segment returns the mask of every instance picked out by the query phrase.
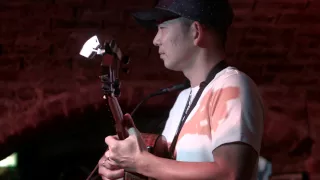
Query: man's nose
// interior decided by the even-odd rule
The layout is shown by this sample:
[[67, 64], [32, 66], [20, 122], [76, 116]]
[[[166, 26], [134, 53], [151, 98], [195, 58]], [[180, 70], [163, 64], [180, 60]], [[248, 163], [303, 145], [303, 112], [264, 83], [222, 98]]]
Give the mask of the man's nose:
[[159, 31], [158, 31], [153, 40], [153, 44], [156, 46], [159, 46], [160, 44], [160, 35]]

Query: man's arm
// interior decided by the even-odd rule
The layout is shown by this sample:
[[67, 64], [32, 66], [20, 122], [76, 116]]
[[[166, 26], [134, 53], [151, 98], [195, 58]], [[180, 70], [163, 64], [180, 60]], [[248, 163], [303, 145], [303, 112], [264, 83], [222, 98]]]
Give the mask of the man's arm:
[[217, 148], [213, 152], [215, 162], [183, 162], [157, 157], [151, 154], [147, 153], [143, 154], [139, 159], [137, 171], [141, 174], [150, 177], [160, 180], [213, 180], [217, 179], [222, 180], [236, 180], [241, 179], [250, 180], [258, 160], [258, 155], [256, 151], [250, 146], [246, 144], [242, 143], [232, 143], [228, 144], [225, 144]]

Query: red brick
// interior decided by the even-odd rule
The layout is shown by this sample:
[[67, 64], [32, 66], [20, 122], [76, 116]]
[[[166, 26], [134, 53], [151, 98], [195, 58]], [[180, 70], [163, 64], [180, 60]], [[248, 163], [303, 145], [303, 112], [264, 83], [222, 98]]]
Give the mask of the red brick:
[[292, 35], [293, 36], [296, 29], [297, 28], [291, 27], [284, 27], [266, 26], [256, 26], [258, 27], [253, 27], [249, 29], [248, 30], [246, 34], [248, 35], [255, 36], [271, 36], [269, 37], [277, 36], [275, 37], [282, 36], [291, 36], [292, 39]]
[[3, 23], [3, 20], [7, 20], [5, 19], [12, 20], [16, 20], [22, 17], [25, 17], [26, 16], [28, 12], [22, 9], [9, 7], [8, 6], [4, 6], [4, 8], [2, 5], [0, 12], [0, 18], [2, 22], [0, 23]]
[[308, 10], [314, 11], [318, 11], [320, 8], [320, 2], [317, 0], [310, 0], [307, 2], [309, 2], [308, 6]]
[[19, 74], [18, 74], [16, 69], [7, 69], [5, 70], [1, 70], [0, 73], [0, 81], [10, 82], [19, 80]]
[[[317, 26], [312, 27], [310, 26], [306, 26], [308, 27], [303, 27], [298, 30], [297, 35], [295, 41], [295, 47], [296, 51], [300, 51], [300, 52], [304, 51], [305, 53], [303, 54], [315, 54], [317, 59], [319, 57], [318, 53], [317, 53], [320, 46], [320, 31], [319, 33], [320, 28]], [[306, 29], [309, 28], [309, 31]]]
[[53, 19], [52, 20], [52, 30], [59, 29], [71, 29], [69, 30], [77, 28], [78, 23], [74, 20], [69, 18], [55, 18]]
[[[281, 108], [286, 108], [285, 104], [291, 103], [294, 98], [296, 102], [300, 102], [298, 103], [292, 104], [292, 108], [294, 106], [301, 106], [301, 103], [305, 102], [305, 93], [304, 89], [294, 88], [289, 87], [285, 86], [281, 86], [274, 84], [270, 85], [265, 85], [260, 87], [259, 89], [262, 95], [266, 101], [270, 102], [269, 105], [275, 106], [279, 106], [281, 110]], [[281, 99], [279, 98], [280, 96], [281, 98]]]
[[[106, 1], [105, 7], [109, 9], [116, 10], [121, 10], [130, 7], [150, 8], [154, 5], [155, 5], [155, 1], [146, 0], [142, 0], [128, 1], [118, 0], [120, 1]], [[125, 3], [125, 7], [124, 5]]]
[[1, 69], [8, 69], [15, 70], [19, 70], [19, 64], [24, 61], [24, 57], [22, 56], [0, 56], [0, 63]]
[[301, 73], [304, 69], [305, 67], [303, 65], [299, 64], [293, 64], [283, 63], [280, 63], [276, 64], [267, 64], [266, 67], [266, 72], [273, 73], [297, 73], [297, 74]]
[[[159, 57], [158, 53], [158, 48], [153, 45], [152, 42], [154, 37], [154, 33], [149, 33], [147, 32], [143, 33], [144, 31], [138, 32], [140, 31], [135, 31], [135, 29], [129, 28], [122, 28], [121, 31], [114, 36], [117, 40], [117, 42], [123, 51], [132, 55], [133, 56], [142, 58], [142, 60], [150, 57]], [[133, 51], [132, 47], [132, 43], [133, 45], [138, 44], [140, 45], [138, 46], [143, 48], [138, 51]], [[132, 37], [132, 31], [136, 32], [134, 37], [133, 35]], [[155, 51], [156, 53], [152, 52]]]
[[273, 12], [265, 13], [254, 13], [256, 12], [252, 13], [252, 14], [250, 18], [251, 23], [260, 23], [265, 25], [270, 24], [275, 22], [278, 16], [279, 15]]
[[320, 25], [316, 24], [311, 24], [313, 25], [306, 25], [300, 26], [298, 30], [297, 31], [297, 35], [302, 35], [315, 36], [319, 36], [320, 34]]
[[1, 32], [0, 41], [0, 42], [3, 46], [2, 49], [3, 54], [7, 45], [8, 46], [15, 44], [14, 43], [14, 41], [16, 37], [19, 33], [20, 32], [5, 31], [7, 32]]
[[134, 41], [132, 42], [134, 43], [130, 43], [130, 45], [128, 49], [129, 53], [127, 54], [130, 54], [130, 58], [141, 58], [145, 59], [148, 58], [149, 52], [151, 47], [147, 45], [144, 43], [138, 43]]
[[319, 49], [320, 47], [320, 33], [317, 38], [317, 36], [297, 36], [295, 40], [295, 45], [297, 49]]
[[252, 8], [254, 4], [254, 0], [231, 0], [229, 1], [231, 5], [235, 12], [239, 11], [250, 12], [252, 11]]
[[103, 23], [102, 21], [98, 19], [84, 20], [65, 19], [52, 19], [52, 31], [61, 32], [70, 32], [70, 33], [74, 31], [86, 31], [95, 32], [103, 29]]
[[80, 0], [54, 0], [56, 4], [64, 6], [68, 6], [84, 8], [89, 9], [101, 9], [105, 8], [104, 4], [104, 0], [96, 0], [93, 2], [94, 1]]
[[226, 44], [226, 49], [227, 53], [230, 53], [237, 52], [237, 50], [239, 47], [238, 45], [242, 38], [243, 38], [244, 34], [245, 33], [247, 29], [245, 28], [241, 28], [232, 26], [229, 30], [228, 33], [228, 38]]
[[[60, 5], [55, 4], [37, 3], [30, 3], [25, 5], [14, 7], [12, 7], [4, 9], [4, 11], [0, 11], [0, 18], [7, 19], [11, 19], [28, 18], [43, 19], [47, 19], [51, 17], [62, 18], [68, 18], [72, 17], [73, 13], [73, 8], [71, 7]], [[24, 20], [26, 19], [21, 19]]]
[[5, 24], [7, 26], [11, 24], [10, 22], [13, 21], [14, 24], [17, 25], [17, 19], [19, 24], [23, 24], [21, 25], [26, 24], [29, 30], [30, 24], [30, 22], [32, 22], [31, 26], [34, 28], [41, 26], [43, 27], [43, 23], [48, 23], [50, 18], [50, 17], [61, 18], [68, 18], [72, 16], [72, 8], [70, 7], [41, 3], [29, 3], [29, 4], [8, 8], [3, 11], [0, 12], [0, 18], [3, 19], [3, 22], [9, 22]]
[[254, 46], [256, 48], [288, 48], [288, 49], [292, 46], [293, 38], [287, 38], [284, 36], [277, 38], [274, 35], [273, 37], [269, 36], [259, 36], [261, 37], [255, 36], [248, 36], [244, 38], [243, 38], [239, 44], [242, 48], [249, 48]]
[[[58, 4], [51, 4], [53, 5], [48, 5], [46, 9], [43, 9], [41, 10], [45, 12], [42, 12], [44, 17], [57, 18], [69, 18], [73, 17], [74, 9], [73, 7], [66, 6]], [[39, 11], [41, 11], [40, 9]]]
[[[318, 106], [319, 104], [315, 102], [320, 102], [320, 89], [318, 88], [313, 88], [315, 89], [311, 89], [307, 90], [307, 98], [308, 102], [310, 102], [311, 104], [308, 104], [313, 106], [311, 106], [309, 107], [313, 109], [311, 110], [316, 110], [320, 109], [320, 106]], [[313, 102], [317, 104], [313, 104], [311, 102]]]
[[308, 76], [318, 76], [320, 65], [319, 61], [314, 61], [313, 63], [311, 62], [307, 64], [306, 62], [305, 67], [306, 74], [308, 74]]
[[307, 13], [296, 13], [284, 14], [282, 15], [277, 23], [278, 24], [299, 24], [308, 25], [317, 24], [320, 20], [320, 14], [315, 12], [314, 13], [310, 13], [306, 12]]
[[247, 25], [254, 26], [259, 26], [264, 25], [262, 26], [270, 25], [276, 22], [277, 18], [278, 18], [278, 14], [273, 12], [272, 11], [267, 13], [261, 12], [245, 12], [239, 11], [241, 12], [235, 12], [235, 16], [233, 22], [233, 26], [249, 26]]
[[307, 4], [307, 1], [305, 0], [291, 0], [293, 1], [287, 0], [268, 0], [270, 1], [264, 0], [258, 0], [256, 3], [254, 10], [254, 11], [263, 12], [271, 12], [269, 11], [276, 12], [284, 13], [293, 12], [300, 12], [300, 11], [305, 9]]
[[83, 12], [80, 18], [82, 20], [86, 21], [95, 20], [104, 21], [104, 23], [106, 27], [111, 26], [116, 26], [122, 23], [121, 12], [122, 11], [105, 10], [97, 11], [87, 10]]
[[243, 38], [239, 44], [241, 47], [245, 48], [254, 46], [258, 48], [259, 47], [269, 47], [273, 45], [269, 45], [267, 38], [268, 37], [246, 37], [244, 38]]
[[[69, 114], [65, 114], [64, 111], [65, 106], [64, 105], [63, 101], [54, 101], [49, 103], [43, 108], [47, 111], [46, 112], [48, 117], [46, 118], [55, 117], [53, 116], [63, 114], [67, 116]], [[67, 111], [68, 113], [68, 110]]]
[[279, 83], [282, 85], [297, 87], [304, 87], [306, 88], [311, 87], [315, 87], [319, 86], [319, 82], [320, 82], [318, 77], [313, 77], [303, 76], [302, 74], [296, 73], [295, 72], [296, 76], [293, 76], [289, 74], [287, 75], [278, 75], [277, 78], [279, 79]]
[[297, 63], [299, 62], [303, 64], [312, 64], [316, 61], [319, 61], [320, 57], [320, 54], [318, 50], [316, 49], [296, 49], [298, 48], [292, 50], [294, 51], [290, 56], [290, 61]]
[[271, 62], [278, 62], [285, 61], [288, 53], [288, 49], [279, 48], [257, 48], [254, 47], [250, 48], [241, 48], [242, 52], [242, 53], [238, 54], [240, 55], [239, 60], [253, 63], [261, 64]]
[[291, 47], [294, 40], [295, 28], [283, 28], [285, 27], [278, 28], [267, 26], [260, 26], [262, 27], [256, 26], [258, 27], [253, 27], [249, 29], [248, 30], [245, 35], [245, 36], [240, 43], [241, 47], [245, 48], [249, 47], [264, 48], [289, 48]]
[[18, 33], [27, 32], [31, 32], [36, 33], [34, 32], [48, 31], [49, 29], [49, 19], [41, 18], [37, 18], [28, 17], [21, 19], [18, 20], [8, 19], [3, 20], [4, 26], [2, 27], [2, 31], [6, 33], [6, 32], [13, 33], [20, 32]]
[[305, 2], [309, 0], [255, 0], [258, 2], [264, 2], [279, 3], [307, 3]]
[[[32, 33], [32, 31], [30, 32], [19, 33], [19, 34], [16, 39], [15, 41], [15, 45], [19, 46], [30, 47], [35, 47], [37, 43], [37, 42], [39, 39], [39, 33], [33, 31]], [[38, 47], [41, 48], [41, 46]]]
[[312, 151], [316, 154], [312, 157], [308, 158], [305, 164], [306, 164], [306, 167], [309, 173], [310, 173], [309, 178], [310, 176], [310, 180], [316, 180], [320, 179], [319, 171], [320, 167], [320, 160], [316, 157], [319, 157], [319, 154], [315, 152], [320, 152], [316, 150], [314, 150]]

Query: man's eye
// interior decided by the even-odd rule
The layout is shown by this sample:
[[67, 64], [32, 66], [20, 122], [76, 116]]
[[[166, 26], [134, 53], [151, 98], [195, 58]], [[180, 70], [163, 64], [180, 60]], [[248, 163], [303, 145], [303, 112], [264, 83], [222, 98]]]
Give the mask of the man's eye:
[[158, 27], [159, 29], [163, 29], [167, 27], [163, 24], [159, 24]]

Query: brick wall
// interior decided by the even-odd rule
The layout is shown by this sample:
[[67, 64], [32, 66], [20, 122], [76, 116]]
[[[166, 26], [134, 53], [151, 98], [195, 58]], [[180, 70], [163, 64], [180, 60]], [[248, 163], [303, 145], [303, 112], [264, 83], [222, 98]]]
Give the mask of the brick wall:
[[[5, 142], [6, 138], [29, 126], [36, 127], [39, 122], [45, 120], [54, 115], [63, 113], [67, 116], [70, 109], [101, 103], [101, 95], [98, 78], [99, 66], [97, 61], [89, 61], [82, 58], [78, 54], [84, 42], [96, 33], [102, 40], [116, 39], [123, 52], [131, 57], [131, 74], [123, 77], [123, 90], [121, 100], [122, 106], [129, 106], [135, 104], [145, 95], [156, 89], [178, 82], [183, 79], [180, 73], [167, 71], [157, 56], [157, 49], [152, 46], [152, 39], [155, 32], [149, 32], [138, 26], [130, 17], [129, 12], [142, 7], [149, 7], [153, 5], [153, 1], [141, 0], [134, 1], [124, 0], [115, 1], [101, 0], [90, 1], [72, 0], [45, 0], [36, 2], [24, 0], [0, 2], [1, 31], [0, 40], [0, 142]], [[318, 78], [320, 65], [320, 55], [317, 51], [320, 43], [320, 1], [312, 0], [230, 0], [235, 10], [236, 18], [230, 31], [227, 46], [227, 51], [229, 55], [229, 62], [250, 75], [258, 84], [268, 109], [263, 148], [262, 153], [274, 162], [274, 172], [294, 172], [306, 170], [310, 172], [316, 172], [320, 167], [320, 156], [316, 152], [320, 147], [319, 129], [320, 91]], [[292, 151], [302, 139], [308, 135], [307, 120], [310, 125], [310, 133], [315, 142], [310, 156], [289, 156], [288, 152]], [[164, 105], [170, 108], [175, 96], [169, 96], [150, 102], [150, 106]]]
[[[319, 159], [319, 155], [315, 152], [319, 150], [319, 123], [317, 123], [319, 116], [319, 83], [317, 67], [320, 61], [320, 57], [318, 52], [320, 40], [320, 25], [319, 2], [315, 1], [293, 0], [261, 0], [259, 1], [233, 1], [237, 16], [233, 27], [230, 32], [231, 37], [235, 37], [236, 41], [230, 40], [228, 46], [228, 51], [233, 58], [232, 58], [235, 65], [249, 74], [258, 83], [268, 109], [263, 152], [273, 160], [275, 172], [296, 172], [306, 170], [312, 172], [320, 172]], [[291, 156], [287, 153], [296, 148], [300, 140], [308, 136], [309, 132], [316, 142], [312, 149], [311, 156]], [[310, 127], [308, 132], [307, 122], [309, 122]]]

